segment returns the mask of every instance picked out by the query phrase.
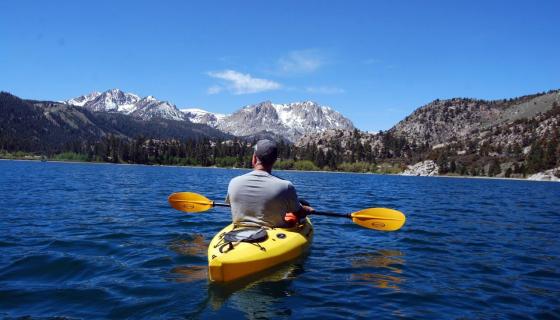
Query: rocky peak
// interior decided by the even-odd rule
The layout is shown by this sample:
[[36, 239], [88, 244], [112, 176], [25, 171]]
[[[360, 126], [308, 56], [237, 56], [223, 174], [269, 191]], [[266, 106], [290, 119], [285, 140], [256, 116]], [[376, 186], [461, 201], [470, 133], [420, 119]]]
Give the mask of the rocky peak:
[[176, 108], [173, 104], [166, 101], [161, 101], [152, 96], [141, 98], [134, 94], [124, 92], [119, 89], [113, 89], [100, 93], [93, 93], [66, 101], [67, 104], [74, 104], [95, 112], [112, 112], [128, 114], [147, 121], [153, 117], [175, 120], [189, 120], [195, 123], [205, 124], [237, 136], [254, 136], [266, 134], [268, 136], [277, 136], [293, 142], [305, 134], [314, 134], [331, 129], [353, 130], [354, 126], [351, 121], [329, 107], [310, 101], [296, 102], [285, 104], [276, 104], [269, 101], [265, 101], [252, 105], [246, 106], [231, 115], [214, 114], [200, 109], [186, 109], [182, 111]]
[[94, 92], [87, 95], [68, 100], [64, 103], [80, 106], [95, 112], [116, 112], [128, 114], [132, 112], [134, 108], [134, 104], [140, 100], [138, 96], [134, 94], [124, 92], [119, 89], [111, 89], [102, 93]]
[[432, 146], [466, 138], [475, 132], [488, 129], [493, 126], [509, 123], [523, 118], [530, 119], [553, 108], [554, 103], [560, 103], [560, 90], [543, 93], [511, 99], [495, 100], [485, 100], [462, 98], [456, 98], [445, 100], [436, 100], [416, 110], [410, 115], [393, 127], [390, 132], [398, 136], [403, 137], [410, 143], [415, 145], [426, 144]]
[[94, 100], [95, 99], [101, 95], [101, 92], [94, 91], [92, 93], [74, 98], [66, 101], [64, 103], [77, 106], [82, 107], [87, 103]]
[[152, 95], [142, 98], [135, 94], [125, 92], [115, 88], [106, 91], [102, 93], [93, 93], [66, 101], [67, 104], [72, 104], [83, 107], [91, 111], [98, 112], [110, 112], [128, 114], [144, 120], [148, 120], [154, 117], [173, 120], [186, 120], [185, 115], [181, 112], [172, 104], [166, 101], [159, 101]]
[[189, 120], [194, 123], [199, 123], [206, 124], [212, 127], [216, 127], [218, 122], [226, 116], [225, 114], [212, 113], [208, 111], [198, 108], [187, 108], [185, 109], [181, 109], [181, 112], [183, 112], [187, 118]]
[[138, 118], [146, 120], [153, 118], [159, 118], [182, 121], [187, 119], [186, 115], [178, 109], [175, 105], [170, 103], [167, 101], [160, 101], [156, 99], [152, 96], [149, 96], [142, 99], [135, 104], [135, 110], [130, 114]]
[[254, 135], [266, 131], [281, 136], [293, 142], [305, 134], [310, 133], [316, 133], [331, 129], [353, 129], [354, 127], [351, 121], [344, 117], [339, 113], [327, 107], [322, 107], [313, 102], [299, 102], [287, 104], [275, 104], [269, 101], [265, 101], [254, 105], [249, 105], [218, 122], [217, 128], [229, 133], [239, 136], [245, 136]]

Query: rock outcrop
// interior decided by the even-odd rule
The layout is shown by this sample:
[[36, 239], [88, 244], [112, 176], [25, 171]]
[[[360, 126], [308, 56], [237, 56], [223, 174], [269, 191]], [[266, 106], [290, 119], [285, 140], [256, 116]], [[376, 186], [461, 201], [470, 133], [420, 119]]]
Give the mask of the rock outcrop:
[[431, 160], [425, 160], [427, 161], [420, 162], [410, 166], [400, 175], [413, 176], [435, 176], [439, 174], [439, 168], [435, 162]]
[[534, 174], [528, 177], [528, 180], [545, 181], [553, 181], [560, 182], [560, 167], [548, 170]]

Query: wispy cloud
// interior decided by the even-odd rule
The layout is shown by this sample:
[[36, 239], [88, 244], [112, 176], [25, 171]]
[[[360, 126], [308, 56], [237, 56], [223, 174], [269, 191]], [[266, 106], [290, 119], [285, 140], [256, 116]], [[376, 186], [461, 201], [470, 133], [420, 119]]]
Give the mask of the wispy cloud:
[[225, 71], [212, 72], [208, 72], [208, 76], [222, 80], [225, 82], [224, 87], [220, 86], [213, 86], [207, 89], [208, 94], [216, 94], [222, 91], [224, 88], [236, 95], [255, 93], [266, 91], [281, 89], [281, 84], [278, 83], [271, 80], [252, 77], [250, 74], [244, 74], [234, 70], [223, 70]]
[[223, 88], [220, 86], [215, 85], [210, 87], [207, 90], [207, 94], [211, 95], [216, 94], [217, 94], [223, 91]]
[[286, 74], [300, 74], [311, 73], [316, 71], [326, 63], [325, 58], [317, 50], [310, 49], [306, 50], [301, 50], [293, 51], [289, 52], [286, 56], [281, 57], [278, 61], [278, 68], [281, 73]]
[[310, 93], [323, 94], [340, 94], [345, 93], [345, 90], [341, 88], [329, 86], [319, 86], [317, 87], [308, 87], [306, 88], [306, 92]]

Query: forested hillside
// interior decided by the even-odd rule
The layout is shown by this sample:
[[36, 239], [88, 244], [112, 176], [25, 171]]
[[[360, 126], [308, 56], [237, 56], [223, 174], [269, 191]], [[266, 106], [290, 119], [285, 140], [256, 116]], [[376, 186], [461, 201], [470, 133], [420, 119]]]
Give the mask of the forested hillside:
[[[474, 175], [520, 177], [560, 166], [560, 90], [516, 98], [492, 101], [465, 99], [436, 100], [418, 109], [388, 131], [371, 133], [355, 130], [329, 130], [306, 134], [294, 144], [279, 138], [280, 157], [276, 167], [284, 169], [327, 170], [366, 172], [400, 172], [409, 165], [425, 160], [435, 160], [441, 174]], [[71, 158], [76, 160], [127, 163], [249, 167], [253, 144], [260, 137], [279, 137], [270, 132], [250, 137], [235, 137], [205, 125], [154, 117], [148, 120], [112, 112], [94, 112], [76, 106], [54, 102], [24, 100], [7, 93], [0, 93], [0, 153], [26, 152], [50, 157]]]
[[24, 100], [5, 92], [0, 92], [0, 149], [10, 152], [21, 151], [51, 154], [68, 150], [68, 144], [84, 143], [92, 144], [110, 136], [127, 141], [140, 137], [147, 137], [160, 140], [173, 139], [197, 140], [205, 137], [210, 138], [226, 138], [230, 136], [210, 127], [200, 124], [194, 124], [187, 121], [178, 121], [155, 118], [145, 121], [126, 115], [116, 113], [92, 112], [83, 108], [56, 102]]

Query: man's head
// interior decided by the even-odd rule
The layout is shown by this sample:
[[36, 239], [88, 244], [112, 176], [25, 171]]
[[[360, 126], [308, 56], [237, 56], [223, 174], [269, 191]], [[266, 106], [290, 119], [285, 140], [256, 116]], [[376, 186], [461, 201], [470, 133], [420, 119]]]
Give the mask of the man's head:
[[256, 144], [254, 148], [253, 165], [260, 163], [263, 167], [267, 168], [271, 168], [277, 159], [278, 155], [278, 149], [276, 143], [270, 140], [265, 139], [259, 140]]

